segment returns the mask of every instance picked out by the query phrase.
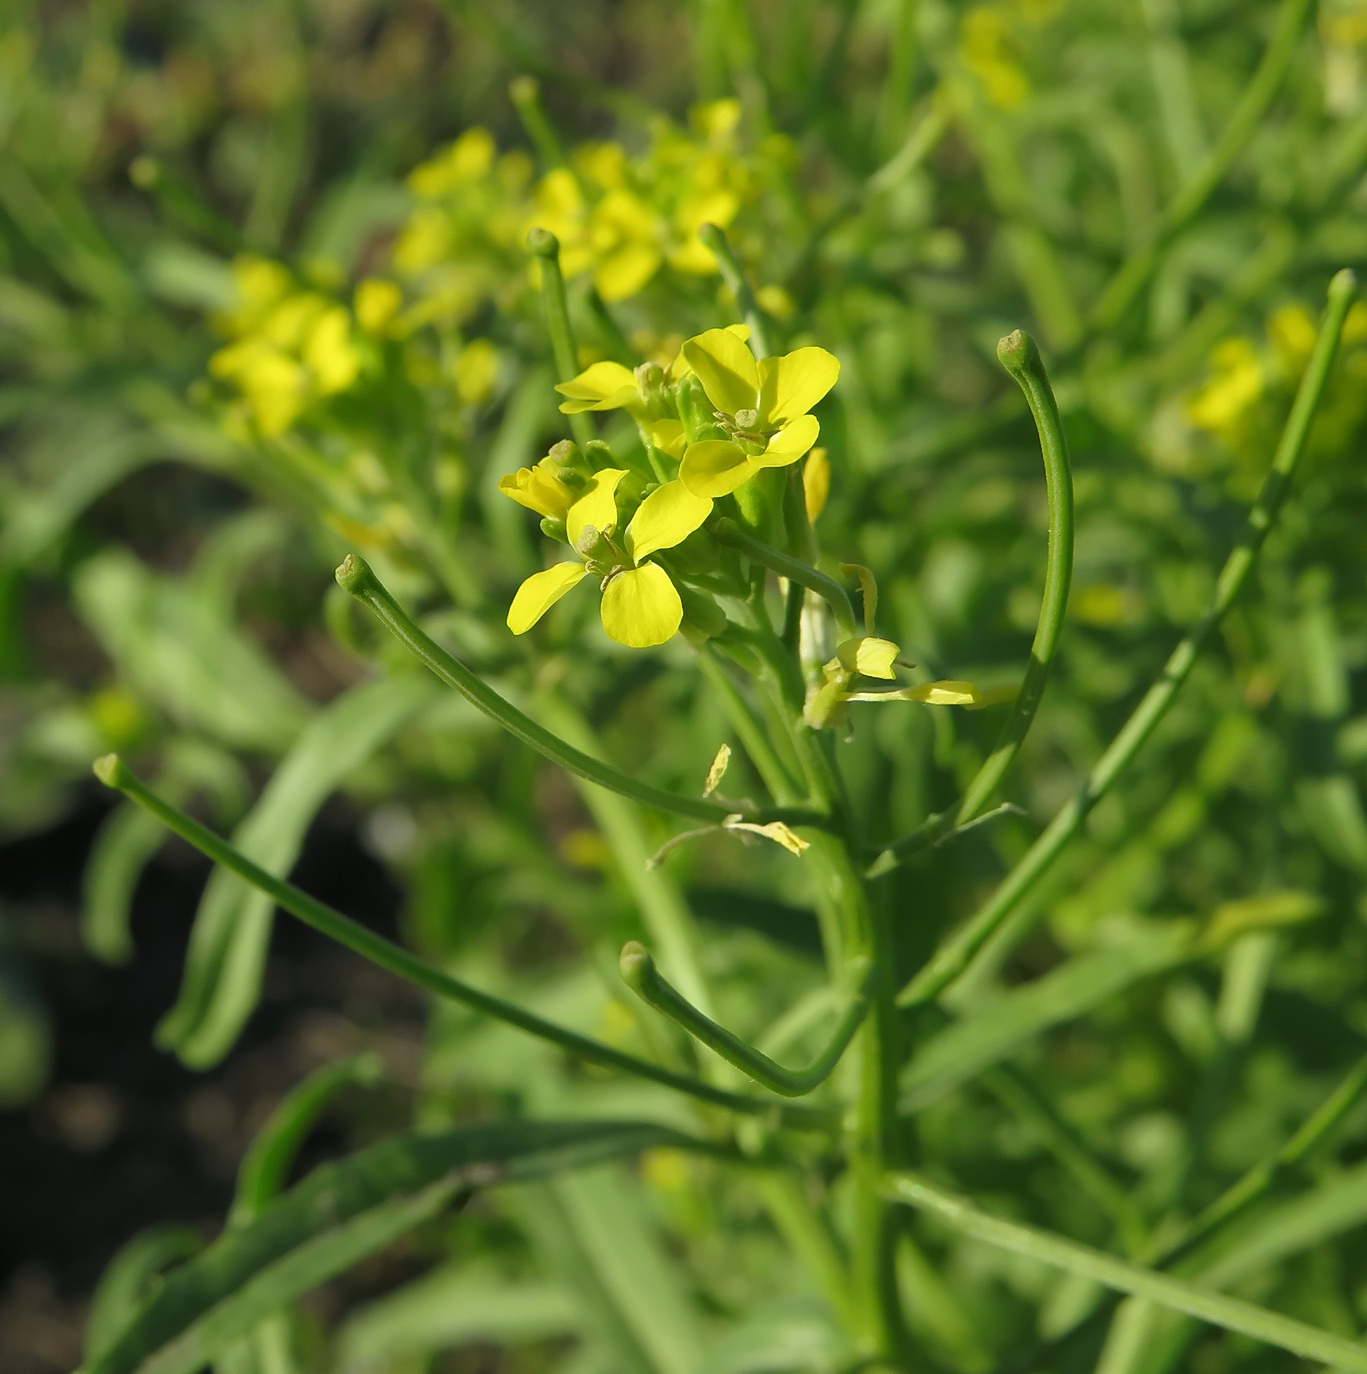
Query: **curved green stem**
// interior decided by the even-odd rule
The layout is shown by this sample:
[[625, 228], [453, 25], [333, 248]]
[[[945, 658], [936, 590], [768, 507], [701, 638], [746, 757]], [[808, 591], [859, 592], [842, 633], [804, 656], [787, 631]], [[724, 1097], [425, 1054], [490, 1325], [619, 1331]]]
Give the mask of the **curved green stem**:
[[900, 1005], [918, 1005], [936, 998], [967, 969], [969, 963], [1018, 906], [1082, 826], [1089, 812], [1120, 778], [1166, 714], [1209, 639], [1242, 590], [1279, 511], [1306, 444], [1312, 422], [1327, 385], [1343, 324], [1356, 292], [1356, 278], [1346, 268], [1335, 276], [1328, 291], [1328, 304], [1311, 357], [1291, 409], [1270, 470], [1247, 518], [1245, 533], [1220, 572], [1210, 608], [1175, 649], [1161, 673], [1092, 770], [1080, 792], [1056, 816], [970, 922], [953, 935], [899, 994]]
[[1024, 393], [1038, 432], [1045, 472], [1049, 522], [1045, 580], [1041, 608], [1027, 666], [1015, 704], [992, 751], [969, 784], [957, 806], [928, 818], [915, 832], [885, 849], [870, 870], [870, 877], [888, 872], [904, 859], [975, 821], [1015, 760], [1037, 713], [1060, 638], [1070, 589], [1074, 547], [1074, 508], [1072, 480], [1065, 434], [1049, 378], [1033, 338], [1018, 329], [1000, 341], [997, 356]]
[[[542, 228], [533, 228], [528, 235], [528, 248], [541, 263], [541, 284], [547, 324], [558, 380], [563, 383], [571, 380], [580, 372], [559, 256], [559, 243], [555, 235]], [[582, 448], [597, 436], [593, 423], [587, 412], [567, 416], [573, 439]]]
[[[461, 693], [472, 704], [528, 746], [576, 776], [650, 806], [718, 824], [730, 813], [715, 802], [680, 796], [636, 780], [616, 768], [573, 747], [505, 700], [479, 677], [422, 631], [398, 604], [363, 559], [349, 554], [335, 573], [339, 585], [369, 608], [385, 627], [441, 680]], [[769, 808], [745, 819], [784, 820], [791, 824], [823, 825], [825, 818], [803, 809]]]
[[813, 1091], [831, 1074], [865, 1018], [869, 1007], [868, 987], [870, 980], [867, 958], [857, 961], [863, 968], [854, 970], [858, 983], [825, 1048], [804, 1070], [788, 1070], [698, 1010], [660, 975], [648, 950], [639, 942], [629, 941], [620, 953], [619, 968], [623, 981], [645, 1002], [683, 1027], [686, 1031], [764, 1087], [785, 1097], [801, 1097]]
[[1289, 70], [1311, 9], [1310, 0], [1284, 0], [1273, 35], [1259, 66], [1246, 87], [1242, 98], [1215, 146], [1166, 210], [1155, 229], [1118, 269], [1098, 298], [1087, 321], [1091, 337], [1114, 326], [1148, 283], [1157, 267], [1163, 248], [1198, 214], [1254, 133]]
[[716, 257], [721, 275], [735, 297], [742, 318], [750, 330], [750, 346], [757, 358], [769, 357], [769, 350], [766, 323], [742, 268], [723, 230], [717, 224], [707, 223], [699, 229], [699, 239]]
[[821, 596], [831, 606], [842, 639], [857, 637], [860, 633], [848, 595], [834, 580], [813, 567], [745, 533], [729, 518], [723, 517], [709, 528], [718, 541], [744, 554], [753, 562], [765, 567]]
[[830, 1124], [832, 1114], [816, 1107], [794, 1106], [730, 1092], [641, 1059], [549, 1022], [511, 1003], [462, 982], [258, 866], [222, 838], [155, 794], [114, 754], [98, 759], [93, 768], [100, 781], [141, 805], [181, 838], [273, 899], [282, 908], [335, 941], [390, 972], [447, 999], [454, 1001], [557, 1045], [585, 1061], [629, 1073], [736, 1112], [754, 1115], [775, 1114], [776, 1119], [788, 1127], [818, 1128]]

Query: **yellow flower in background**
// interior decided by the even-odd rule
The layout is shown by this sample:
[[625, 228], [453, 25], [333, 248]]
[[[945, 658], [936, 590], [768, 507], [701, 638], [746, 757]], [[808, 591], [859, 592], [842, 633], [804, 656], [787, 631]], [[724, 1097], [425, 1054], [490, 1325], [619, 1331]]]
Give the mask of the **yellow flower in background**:
[[355, 343], [352, 318], [347, 307], [316, 291], [297, 289], [289, 272], [281, 264], [246, 256], [234, 262], [233, 271], [238, 297], [235, 307], [218, 317], [218, 324], [234, 339], [209, 359], [210, 374], [237, 387], [250, 418], [262, 435], [273, 437], [285, 432], [314, 401], [349, 389], [359, 376], [363, 359]]
[[790, 465], [807, 453], [819, 435], [819, 422], [808, 413], [834, 386], [840, 373], [840, 362], [823, 348], [805, 347], [783, 356], [756, 361], [748, 348], [727, 329], [713, 329], [684, 343], [683, 357], [696, 375], [730, 438], [700, 440], [686, 448], [680, 469], [680, 478], [695, 495], [715, 498], [734, 491], [763, 468]]
[[1188, 418], [1199, 428], [1221, 434], [1230, 432], [1248, 410], [1263, 394], [1265, 383], [1264, 367], [1252, 343], [1245, 338], [1228, 339], [1216, 347], [1211, 356], [1212, 375], [1187, 403]]
[[376, 334], [383, 333], [401, 310], [403, 302], [402, 293], [397, 285], [392, 282], [377, 278], [367, 278], [357, 285], [354, 295], [354, 309], [357, 321], [367, 331]]
[[1023, 104], [1030, 94], [1029, 80], [1013, 55], [1011, 15], [1002, 4], [978, 5], [964, 15], [960, 30], [959, 53], [963, 65], [977, 77], [990, 100], [1002, 109], [1014, 109]]
[[476, 338], [467, 343], [458, 356], [453, 369], [457, 393], [462, 402], [468, 405], [479, 405], [490, 399], [496, 387], [499, 367], [499, 355], [493, 343], [486, 338]]
[[608, 636], [626, 647], [647, 648], [664, 644], [678, 632], [684, 614], [681, 599], [667, 572], [657, 563], [646, 561], [654, 554], [677, 546], [702, 525], [712, 508], [712, 502], [692, 495], [678, 480], [664, 484], [645, 497], [628, 524], [620, 544], [614, 538], [618, 521], [616, 491], [627, 471], [605, 468], [594, 475], [586, 492], [566, 511], [566, 533], [582, 561], [564, 562], [528, 577], [519, 588], [508, 611], [507, 624], [514, 634], [526, 633], [554, 604], [590, 574], [602, 580], [601, 621]]

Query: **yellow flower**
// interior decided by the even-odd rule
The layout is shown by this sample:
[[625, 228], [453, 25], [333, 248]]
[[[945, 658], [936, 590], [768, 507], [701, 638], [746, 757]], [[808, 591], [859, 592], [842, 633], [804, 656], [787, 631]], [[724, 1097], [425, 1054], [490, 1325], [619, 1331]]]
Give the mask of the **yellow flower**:
[[686, 342], [681, 353], [697, 377], [730, 438], [700, 440], [686, 448], [680, 469], [680, 478], [695, 495], [715, 498], [732, 492], [765, 467], [791, 465], [807, 453], [819, 435], [819, 422], [808, 413], [833, 387], [840, 373], [840, 362], [823, 348], [805, 347], [783, 356], [756, 361], [748, 349], [727, 329], [712, 329]]
[[497, 381], [499, 361], [498, 352], [490, 339], [477, 338], [470, 341], [461, 351], [454, 366], [454, 376], [459, 397], [465, 404], [475, 405], [484, 403], [492, 396]]
[[516, 473], [502, 477], [498, 485], [499, 491], [525, 507], [546, 518], [565, 521], [572, 506], [579, 500], [582, 493], [564, 481], [563, 476], [567, 466], [560, 460], [557, 450], [553, 451], [531, 468], [521, 468]]
[[378, 278], [367, 278], [357, 285], [354, 297], [354, 309], [357, 320], [363, 328], [374, 334], [382, 333], [397, 315], [402, 306], [403, 300], [401, 291], [394, 283]]
[[567, 398], [558, 407], [563, 414], [575, 414], [587, 411], [600, 411], [624, 408], [633, 409], [639, 408], [642, 401], [635, 374], [623, 365], [612, 361], [595, 362], [570, 381], [556, 385], [555, 390]]
[[588, 575], [600, 577], [602, 589], [600, 613], [605, 632], [626, 647], [649, 648], [665, 643], [679, 630], [683, 613], [682, 601], [667, 572], [659, 564], [645, 561], [659, 551], [675, 547], [701, 526], [712, 509], [712, 501], [692, 495], [679, 481], [668, 482], [650, 493], [640, 504], [619, 545], [613, 537], [618, 521], [615, 490], [627, 472], [621, 469], [604, 469], [595, 474], [588, 490], [566, 513], [567, 536], [583, 561], [563, 562], [529, 577], [520, 586], [508, 611], [507, 624], [514, 634], [524, 634], [563, 596]]
[[1237, 338], [1224, 341], [1212, 353], [1212, 376], [1188, 403], [1188, 417], [1199, 428], [1218, 433], [1226, 433], [1232, 430], [1247, 411], [1261, 397], [1264, 387], [1264, 368], [1253, 346], [1247, 339]]

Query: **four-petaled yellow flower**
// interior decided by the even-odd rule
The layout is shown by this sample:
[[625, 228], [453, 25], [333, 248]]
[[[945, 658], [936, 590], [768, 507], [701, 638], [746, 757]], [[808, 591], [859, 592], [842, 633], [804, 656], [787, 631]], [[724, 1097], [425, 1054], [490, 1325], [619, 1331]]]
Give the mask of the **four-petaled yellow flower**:
[[[680, 596], [664, 567], [648, 560], [654, 553], [675, 547], [701, 526], [713, 507], [711, 500], [693, 495], [677, 480], [666, 483], [645, 496], [619, 542], [614, 537], [618, 519], [616, 491], [627, 471], [621, 469], [604, 469], [594, 474], [586, 491], [565, 513], [567, 536], [583, 561], [564, 562], [528, 577], [516, 591], [506, 622], [515, 635], [528, 631], [546, 611], [586, 576], [599, 576], [602, 585], [601, 618], [606, 633], [617, 642], [631, 648], [651, 648], [667, 642], [678, 631], [684, 613]], [[510, 495], [528, 505], [522, 495], [509, 491]]]
[[840, 373], [840, 362], [820, 347], [805, 347], [783, 356], [756, 361], [747, 347], [728, 329], [711, 329], [683, 344], [683, 358], [698, 378], [727, 438], [704, 439], [688, 445], [678, 475], [687, 488], [697, 496], [713, 498], [731, 493], [764, 468], [793, 464], [811, 449], [819, 434], [819, 422], [808, 413], [833, 387]]

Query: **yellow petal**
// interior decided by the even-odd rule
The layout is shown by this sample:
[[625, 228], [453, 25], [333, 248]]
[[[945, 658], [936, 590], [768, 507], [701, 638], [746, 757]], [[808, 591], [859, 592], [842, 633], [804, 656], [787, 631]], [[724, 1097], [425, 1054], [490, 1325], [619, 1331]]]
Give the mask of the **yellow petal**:
[[728, 768], [732, 752], [728, 743], [722, 743], [708, 771], [703, 796], [710, 796], [720, 784]]
[[890, 640], [867, 636], [863, 636], [844, 641], [837, 647], [836, 654], [842, 666], [848, 671], [883, 679], [894, 680], [893, 664], [900, 652], [899, 646]]
[[506, 475], [499, 480], [498, 487], [499, 491], [525, 507], [543, 516], [554, 519], [564, 519], [576, 498], [575, 493], [560, 480], [553, 465], [544, 460], [534, 467], [520, 469], [514, 474]]
[[567, 535], [572, 545], [576, 546], [585, 528], [591, 526], [601, 531], [615, 528], [617, 521], [615, 494], [617, 485], [626, 474], [625, 470], [604, 469], [594, 474], [586, 491], [570, 508], [566, 516]]
[[757, 824], [737, 820], [724, 822], [725, 828], [729, 830], [758, 834], [779, 844], [799, 858], [811, 845], [799, 836], [784, 823], [779, 821]]
[[643, 500], [626, 531], [626, 549], [633, 560], [640, 561], [656, 551], [675, 547], [702, 525], [712, 510], [712, 499], [695, 495], [679, 479], [662, 485]]
[[605, 410], [622, 408], [637, 400], [639, 395], [634, 374], [623, 365], [610, 361], [600, 361], [592, 365], [570, 381], [556, 386], [556, 391], [569, 398], [559, 406], [562, 413], [573, 414], [591, 410]]
[[831, 472], [827, 451], [823, 448], [813, 448], [808, 455], [803, 474], [804, 498], [808, 520], [815, 521], [825, 507], [829, 495]]
[[661, 256], [658, 250], [647, 244], [629, 244], [601, 260], [594, 274], [594, 284], [604, 301], [611, 303], [626, 299], [640, 291], [655, 274], [661, 263]]
[[611, 579], [602, 595], [601, 616], [604, 629], [613, 640], [627, 647], [648, 648], [665, 643], [677, 632], [682, 620], [682, 604], [678, 594], [666, 572], [656, 564], [648, 563], [639, 568], [622, 572]]
[[819, 435], [819, 422], [811, 415], [800, 415], [770, 437], [765, 451], [753, 459], [756, 467], [768, 467], [787, 466], [797, 461], [812, 447]]
[[766, 428], [783, 424], [807, 413], [832, 389], [838, 379], [841, 365], [835, 356], [820, 347], [804, 347], [782, 357], [765, 359], [758, 365], [761, 384], [761, 424]]
[[536, 624], [546, 611], [588, 574], [581, 562], [564, 562], [530, 576], [521, 585], [515, 595], [507, 615], [507, 625], [514, 634], [522, 634]]
[[689, 446], [681, 462], [679, 476], [684, 485], [696, 496], [714, 498], [729, 494], [745, 482], [756, 469], [751, 459], [738, 445], [727, 440], [703, 440]]
[[682, 422], [678, 420], [663, 419], [652, 422], [649, 428], [650, 443], [678, 461], [682, 457], [685, 444], [685, 437]]
[[758, 405], [759, 377], [757, 365], [749, 349], [727, 329], [712, 329], [685, 342], [682, 350], [685, 360], [698, 377], [709, 399], [716, 409], [733, 416], [739, 410], [754, 409]]

